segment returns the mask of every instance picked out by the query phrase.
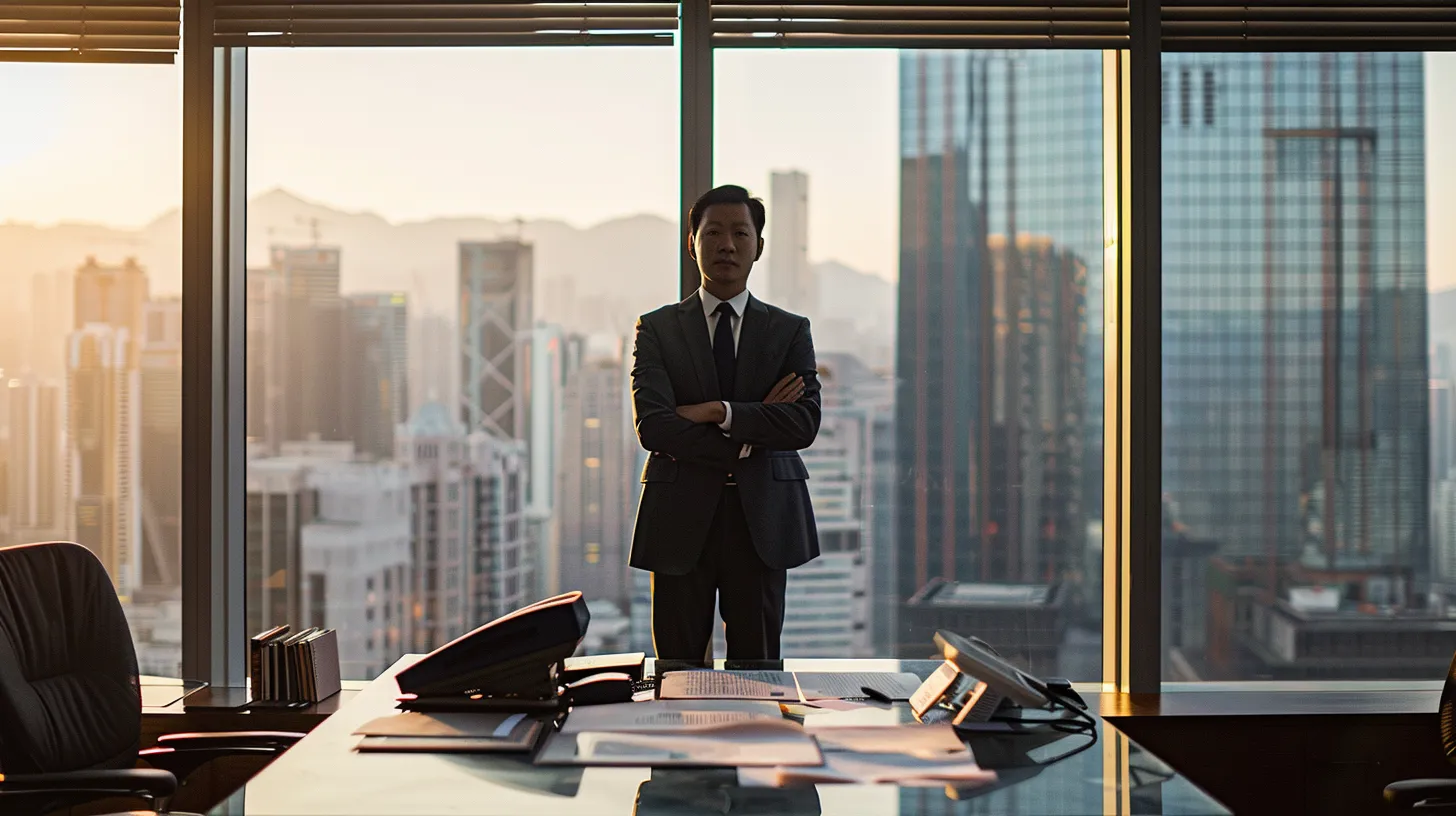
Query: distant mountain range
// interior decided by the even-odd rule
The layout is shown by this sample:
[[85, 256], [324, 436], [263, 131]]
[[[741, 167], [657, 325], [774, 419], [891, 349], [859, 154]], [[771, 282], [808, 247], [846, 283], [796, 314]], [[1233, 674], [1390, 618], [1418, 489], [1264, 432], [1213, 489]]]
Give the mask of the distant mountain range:
[[[453, 314], [456, 295], [459, 241], [522, 237], [535, 247], [536, 315], [576, 331], [628, 333], [637, 314], [676, 299], [679, 240], [675, 223], [654, 215], [627, 216], [580, 228], [555, 220], [515, 222], [481, 218], [443, 218], [396, 224], [370, 212], [349, 212], [312, 202], [280, 188], [255, 196], [248, 208], [247, 257], [251, 266], [265, 265], [271, 244], [308, 245], [317, 237], [319, 244], [340, 247], [344, 292], [379, 290], [407, 291], [427, 310]], [[78, 224], [41, 227], [14, 223], [0, 224], [0, 273], [9, 284], [27, 286], [32, 274], [75, 269], [90, 255], [103, 263], [116, 263], [133, 256], [147, 269], [154, 293], [177, 293], [181, 285], [181, 214], [173, 210], [137, 230]], [[894, 285], [878, 276], [862, 273], [841, 262], [829, 261], [815, 265], [821, 277], [822, 314], [852, 316], [855, 329], [880, 334], [889, 342], [894, 320]]]

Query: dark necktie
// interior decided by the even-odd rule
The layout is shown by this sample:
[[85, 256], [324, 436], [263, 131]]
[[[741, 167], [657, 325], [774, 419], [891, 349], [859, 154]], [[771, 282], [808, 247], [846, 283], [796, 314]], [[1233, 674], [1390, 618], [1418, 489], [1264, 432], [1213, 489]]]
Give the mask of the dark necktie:
[[714, 360], [720, 389], [720, 399], [726, 401], [732, 399], [733, 388], [736, 372], [736, 353], [733, 332], [732, 319], [736, 316], [736, 312], [731, 304], [725, 301], [719, 304], [715, 311], [718, 318], [714, 332], [713, 343]]

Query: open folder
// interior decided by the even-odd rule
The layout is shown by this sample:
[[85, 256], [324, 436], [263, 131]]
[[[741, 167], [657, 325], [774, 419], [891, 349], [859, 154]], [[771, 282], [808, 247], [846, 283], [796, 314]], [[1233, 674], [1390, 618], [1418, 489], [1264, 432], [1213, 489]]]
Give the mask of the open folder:
[[544, 727], [542, 720], [523, 713], [471, 712], [404, 712], [377, 718], [361, 726], [354, 733], [363, 737], [357, 746], [358, 751], [405, 752], [529, 752], [536, 744]]

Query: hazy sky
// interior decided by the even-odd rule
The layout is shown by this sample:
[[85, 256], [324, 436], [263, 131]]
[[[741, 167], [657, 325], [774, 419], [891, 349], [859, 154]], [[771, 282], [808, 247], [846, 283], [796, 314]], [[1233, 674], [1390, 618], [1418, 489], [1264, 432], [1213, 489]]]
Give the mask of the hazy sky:
[[[580, 226], [639, 211], [676, 216], [678, 160], [676, 50], [671, 48], [528, 50], [254, 50], [250, 56], [249, 191], [281, 187], [341, 209], [374, 211], [394, 221], [457, 215], [564, 219]], [[765, 51], [720, 51], [716, 65], [716, 180], [738, 182], [766, 195], [769, 170], [794, 167], [810, 174], [810, 255], [816, 260], [836, 258], [864, 270], [893, 276], [897, 249], [897, 55], [889, 51]], [[180, 80], [173, 66], [0, 65], [0, 110], [8, 111], [8, 126], [0, 130], [0, 218], [43, 223], [79, 219], [134, 227], [180, 203]], [[1427, 56], [1427, 144], [1430, 274], [1433, 289], [1456, 284], [1456, 172], [1456, 136], [1456, 53]]]

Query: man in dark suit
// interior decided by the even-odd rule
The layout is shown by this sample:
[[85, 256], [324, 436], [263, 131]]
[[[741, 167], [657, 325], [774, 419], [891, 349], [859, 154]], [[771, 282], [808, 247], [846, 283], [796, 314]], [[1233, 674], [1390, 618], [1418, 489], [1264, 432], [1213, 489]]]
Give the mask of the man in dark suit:
[[787, 570], [815, 558], [820, 550], [807, 487], [808, 470], [797, 452], [812, 445], [820, 426], [820, 390], [808, 320], [755, 299], [746, 289], [751, 267], [763, 254], [764, 205], [740, 187], [724, 186], [706, 193], [689, 211], [688, 250], [701, 272], [701, 288], [683, 301], [643, 315], [637, 322], [631, 379], [636, 433], [648, 456], [630, 558], [631, 567], [652, 571], [653, 646], [659, 659], [703, 660], [710, 647], [715, 599], [722, 611], [730, 659], [779, 659]]

